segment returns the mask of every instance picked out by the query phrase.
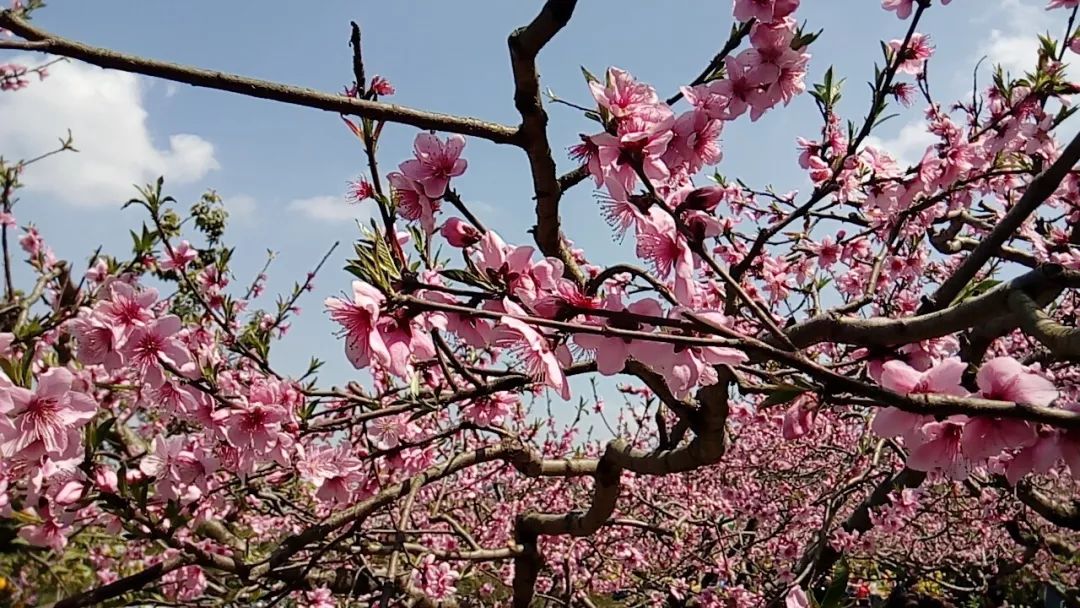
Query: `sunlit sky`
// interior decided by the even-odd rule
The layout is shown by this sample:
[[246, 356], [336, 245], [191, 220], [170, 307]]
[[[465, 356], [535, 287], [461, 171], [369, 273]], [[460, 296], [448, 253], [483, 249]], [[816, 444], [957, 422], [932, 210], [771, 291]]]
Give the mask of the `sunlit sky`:
[[[60, 257], [83, 260], [101, 243], [107, 252], [124, 254], [131, 243], [126, 232], [144, 219], [136, 209], [119, 209], [134, 193], [131, 184], [165, 176], [168, 191], [188, 207], [207, 188], [217, 189], [233, 216], [229, 239], [237, 246], [236, 282], [247, 285], [264, 261], [266, 249], [280, 252], [271, 269], [270, 293], [285, 290], [311, 267], [334, 241], [343, 242], [316, 283], [316, 291], [301, 301], [303, 312], [272, 358], [285, 372], [301, 373], [311, 355], [328, 360], [322, 377], [337, 384], [355, 377], [322, 310], [322, 298], [347, 291], [350, 278], [341, 268], [358, 233], [354, 220], [372, 210], [347, 206], [343, 199], [347, 181], [364, 173], [364, 158], [359, 143], [333, 114], [65, 63], [52, 68], [52, 77], [21, 92], [0, 94], [0, 156], [26, 159], [48, 150], [70, 128], [80, 151], [32, 166], [16, 215], [20, 223], [34, 222]], [[63, 36], [132, 53], [330, 91], [339, 90], [351, 80], [348, 21], [361, 22], [368, 73], [387, 77], [397, 89], [393, 103], [516, 124], [505, 36], [530, 20], [541, 1], [345, 1], [304, 2], [101, 0], [54, 0], [34, 18], [37, 25]], [[582, 1], [571, 23], [541, 55], [542, 84], [564, 99], [589, 104], [579, 65], [600, 74], [609, 64], [623, 67], [668, 95], [699, 72], [726, 39], [731, 23], [731, 0]], [[983, 55], [990, 58], [979, 74], [988, 83], [990, 61], [1017, 71], [1033, 64], [1037, 32], [1064, 30], [1063, 11], [1046, 13], [1044, 0], [956, 0], [948, 7], [933, 6], [921, 28], [938, 48], [929, 70], [935, 99], [946, 103], [970, 92], [974, 65]], [[798, 16], [824, 35], [812, 46], [811, 80], [816, 82], [831, 64], [848, 83], [840, 109], [845, 118], [861, 120], [869, 104], [866, 84], [880, 55], [878, 41], [902, 37], [907, 24], [881, 9], [879, 0], [804, 0]], [[725, 130], [722, 173], [783, 192], [807, 187], [797, 165], [796, 136], [814, 137], [819, 128], [812, 99], [805, 95], [754, 124], [745, 117]], [[510, 243], [531, 242], [532, 202], [526, 159], [521, 150], [470, 140], [464, 152], [470, 170], [453, 185], [478, 213]], [[599, 262], [612, 262], [627, 251], [613, 242], [587, 184], [563, 199], [566, 234]], [[908, 161], [921, 155], [920, 111], [916, 108], [885, 124], [877, 135], [894, 154]], [[561, 169], [574, 168], [564, 150], [593, 125], [566, 106], [549, 106], [551, 139]], [[415, 128], [388, 125], [381, 143], [380, 164], [387, 171], [408, 157]], [[0, 60], [40, 61], [0, 50]]]

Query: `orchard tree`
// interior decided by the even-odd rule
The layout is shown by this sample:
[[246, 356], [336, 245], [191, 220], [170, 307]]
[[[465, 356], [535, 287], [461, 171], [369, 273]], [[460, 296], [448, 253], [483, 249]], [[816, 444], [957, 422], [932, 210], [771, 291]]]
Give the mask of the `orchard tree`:
[[[363, 374], [343, 387], [318, 382], [318, 364], [297, 378], [275, 371], [269, 354], [314, 286], [316, 268], [269, 310], [254, 309], [267, 276], [247, 281], [232, 274], [222, 200], [211, 192], [185, 211], [158, 180], [127, 204], [146, 214], [129, 257], [95, 252], [87, 261], [59, 261], [17, 204], [25, 168], [72, 149], [71, 138], [36, 158], [0, 161], [4, 294], [0, 314], [0, 596], [6, 605], [365, 606], [822, 606], [1034, 603], [1047, 595], [1080, 606], [1080, 330], [1076, 326], [1080, 303], [1080, 136], [1068, 141], [1077, 87], [1065, 77], [1070, 50], [1080, 50], [1076, 0], [1050, 0], [1064, 35], [1041, 37], [1034, 71], [1015, 75], [998, 69], [965, 100], [937, 100], [926, 77], [935, 47], [919, 26], [948, 8], [949, 0], [883, 0], [897, 18], [897, 39], [883, 42], [866, 112], [840, 105], [843, 78], [829, 70], [820, 84], [805, 82], [817, 31], [799, 23], [799, 0], [734, 0], [731, 35], [698, 76], [667, 98], [620, 67], [584, 76], [579, 117], [592, 127], [568, 150], [580, 167], [559, 176], [549, 133], [536, 56], [572, 20], [575, 0], [550, 0], [508, 39], [518, 125], [507, 125], [388, 104], [392, 82], [367, 72], [358, 25], [351, 29], [352, 84], [344, 94], [325, 93], [95, 48], [32, 25], [33, 0], [0, 12], [1, 47], [340, 114], [366, 153], [365, 176], [350, 187], [352, 202], [376, 210], [358, 235], [347, 269], [356, 280], [327, 290], [324, 310], [339, 326], [344, 357]], [[821, 123], [799, 125], [799, 165], [814, 186], [808, 193], [787, 194], [716, 171], [725, 125], [783, 111], [794, 100], [817, 107]], [[487, 229], [454, 179], [485, 167], [467, 163], [469, 138], [493, 141], [529, 163], [535, 200], [534, 247]], [[602, 267], [563, 236], [560, 200], [570, 188], [597, 189], [600, 212], [639, 259]], [[931, 143], [910, 167], [870, 137], [897, 105], [922, 107]], [[383, 132], [415, 127], [414, 154], [387, 171], [376, 156]], [[0, 87], [10, 96], [48, 74], [42, 65], [0, 65]], [[604, 404], [600, 388], [581, 393], [581, 376], [618, 389], [624, 403]], [[577, 417], [553, 416], [545, 402], [577, 403]], [[599, 414], [609, 426], [604, 436], [587, 433], [584, 419]], [[11, 266], [25, 261], [33, 281], [16, 287]]]

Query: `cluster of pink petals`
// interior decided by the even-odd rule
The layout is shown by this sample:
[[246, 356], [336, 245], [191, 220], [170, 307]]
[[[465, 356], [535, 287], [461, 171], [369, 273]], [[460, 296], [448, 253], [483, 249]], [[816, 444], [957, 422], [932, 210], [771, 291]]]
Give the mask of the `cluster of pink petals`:
[[158, 293], [152, 289], [141, 289], [119, 281], [113, 281], [102, 288], [109, 295], [90, 309], [84, 309], [78, 318], [71, 322], [70, 327], [77, 343], [79, 361], [87, 365], [103, 365], [108, 372], [117, 372], [124, 368], [131, 368], [138, 371], [138, 382], [152, 389], [159, 389], [164, 382], [166, 369], [187, 373], [193, 372], [193, 360], [183, 341], [181, 320], [174, 315], [159, 315], [155, 308]]
[[[909, 450], [908, 465], [915, 470], [938, 471], [956, 480], [966, 479], [972, 468], [1007, 454], [1015, 462], [1010, 477], [1015, 478], [1036, 468], [1047, 469], [1046, 461], [1071, 460], [1068, 454], [1055, 450], [1059, 446], [1056, 434], [1039, 432], [1031, 423], [1021, 420], [980, 416], [953, 416], [940, 420], [890, 407], [880, 410], [874, 417], [871, 427], [878, 435], [885, 437], [903, 437]], [[977, 397], [1034, 406], [1049, 406], [1060, 395], [1051, 381], [1024, 367], [1012, 357], [998, 357], [983, 363], [976, 376]], [[920, 372], [900, 360], [889, 361], [881, 367], [879, 381], [883, 387], [904, 395], [930, 394], [968, 396], [969, 392], [960, 385], [967, 365], [956, 359], [945, 359]]]
[[[196, 322], [186, 323], [169, 311], [173, 302], [159, 300], [155, 290], [109, 275], [107, 267], [95, 268], [87, 302], [74, 317], [48, 335], [49, 344], [67, 341], [72, 359], [66, 368], [47, 364], [44, 351], [27, 353], [34, 356], [32, 386], [19, 386], [0, 374], [0, 473], [4, 478], [1, 503], [17, 497], [25, 515], [35, 522], [20, 528], [19, 535], [32, 544], [63, 550], [73, 529], [95, 521], [117, 532], [124, 523], [103, 515], [88, 498], [98, 494], [119, 494], [124, 486], [149, 486], [148, 509], [159, 510], [167, 503], [195, 504], [209, 496], [222, 480], [252, 473], [269, 463], [288, 466], [296, 455], [297, 412], [303, 407], [303, 397], [290, 381], [266, 376], [244, 365], [226, 370], [219, 335]], [[89, 437], [85, 429], [96, 417], [99, 425], [128, 407], [144, 413], [133, 419], [124, 437], [137, 457], [136, 465], [122, 473], [108, 464], [95, 464], [91, 470], [82, 467]], [[190, 571], [191, 585], [170, 578], [165, 587], [178, 598], [198, 596], [200, 571]], [[177, 269], [189, 266], [197, 259], [183, 243], [174, 249]], [[216, 401], [201, 386], [203, 370], [215, 368]], [[24, 357], [12, 340], [0, 339], [2, 355], [17, 361]], [[223, 286], [227, 281], [200, 271], [210, 285]], [[14, 488], [5, 481], [12, 472], [26, 480]], [[119, 402], [115, 392], [100, 388], [110, 386], [126, 387]], [[10, 507], [0, 506], [9, 515]]]
[[694, 88], [684, 88], [684, 94], [695, 107], [716, 120], [732, 120], [749, 111], [752, 120], [756, 120], [780, 103], [787, 104], [796, 96], [805, 90], [805, 78], [810, 55], [799, 49], [791, 48], [797, 30], [794, 18], [788, 17], [773, 22], [755, 24], [750, 33], [751, 48], [725, 60], [726, 77]]
[[457, 592], [456, 583], [461, 576], [447, 561], [436, 562], [433, 554], [428, 554], [421, 559], [420, 567], [414, 570], [412, 576], [412, 583], [429, 597], [439, 600], [451, 597]]
[[0, 91], [17, 91], [29, 86], [29, 80], [25, 77], [29, 70], [24, 66], [10, 63], [0, 64]]
[[897, 59], [899, 72], [915, 75], [922, 73], [925, 69], [926, 62], [933, 54], [934, 48], [931, 44], [928, 36], [915, 32], [905, 46], [903, 40], [894, 40], [889, 42], [888, 47], [895, 54], [904, 49], [901, 56]]
[[357, 370], [374, 366], [403, 378], [408, 376], [415, 361], [429, 359], [435, 355], [435, 348], [430, 335], [430, 329], [442, 326], [445, 322], [444, 315], [432, 314], [413, 316], [397, 311], [392, 315], [381, 309], [386, 298], [374, 287], [360, 280], [353, 282], [353, 296], [351, 300], [340, 298], [328, 298], [325, 303], [332, 319], [343, 327], [345, 338], [346, 355]]
[[302, 480], [310, 484], [315, 489], [315, 498], [326, 503], [337, 504], [345, 504], [358, 497], [368, 478], [363, 472], [363, 465], [349, 445], [343, 445], [336, 447], [323, 446], [306, 449], [300, 448], [300, 454], [296, 466]]
[[[902, 19], [906, 19], [912, 15], [917, 0], [882, 0], [882, 7], [886, 10], [896, 12], [898, 18]], [[1075, 5], [1076, 0], [1051, 0], [1051, 4], [1058, 2], [1071, 2]], [[952, 0], [941, 0], [942, 5], [948, 5]]]
[[498, 426], [509, 419], [515, 408], [519, 403], [519, 399], [511, 393], [500, 391], [487, 396], [471, 400], [461, 405], [461, 414], [462, 418], [480, 426]]
[[179, 244], [173, 247], [168, 253], [168, 257], [160, 263], [160, 267], [164, 270], [183, 270], [198, 257], [198, 251], [186, 240], [182, 240]]
[[418, 221], [428, 235], [435, 233], [435, 214], [439, 211], [442, 198], [446, 192], [451, 178], [463, 175], [467, 167], [467, 161], [460, 157], [465, 145], [465, 138], [459, 135], [451, 135], [444, 141], [435, 135], [427, 132], [418, 134], [414, 142], [414, 158], [405, 161], [399, 165], [399, 171], [387, 175], [393, 190], [399, 215], [408, 220]]
[[156, 479], [156, 491], [158, 496], [166, 500], [181, 500], [189, 502], [197, 499], [209, 491], [210, 476], [219, 469], [217, 459], [207, 447], [182, 436], [163, 437], [159, 435], [152, 441], [150, 453], [139, 462], [139, 470], [149, 478]]
[[73, 390], [74, 376], [65, 368], [53, 368], [38, 376], [36, 386], [33, 390], [13, 385], [10, 380], [0, 372], [0, 456], [31, 462], [46, 457], [57, 460], [65, 460], [77, 457], [81, 452], [81, 429], [95, 414], [97, 405], [93, 398], [83, 392]]
[[589, 87], [607, 127], [604, 132], [582, 137], [582, 143], [570, 149], [573, 156], [584, 162], [596, 186], [606, 189], [602, 210], [621, 238], [631, 232], [636, 240], [635, 254], [650, 265], [658, 277], [668, 282], [678, 301], [694, 308], [701, 303], [699, 265], [686, 232], [679, 228], [670, 211], [643, 203], [636, 193], [644, 179], [651, 183], [651, 194], [659, 195], [668, 208], [679, 209], [682, 221], [696, 238], [717, 237], [732, 226], [714, 215], [719, 202], [729, 197], [725, 188], [710, 193], [694, 185], [692, 176], [723, 158], [719, 140], [724, 124], [748, 112], [754, 121], [780, 103], [786, 104], [803, 91], [809, 55], [804, 50], [791, 48], [798, 29], [792, 14], [800, 3], [793, 1], [756, 0], [734, 3], [738, 19], [755, 20], [749, 34], [750, 48], [726, 59], [724, 77], [681, 90], [691, 109], [678, 115], [658, 95], [654, 88], [635, 79], [629, 72], [613, 67], [608, 69], [603, 82], [590, 81]]

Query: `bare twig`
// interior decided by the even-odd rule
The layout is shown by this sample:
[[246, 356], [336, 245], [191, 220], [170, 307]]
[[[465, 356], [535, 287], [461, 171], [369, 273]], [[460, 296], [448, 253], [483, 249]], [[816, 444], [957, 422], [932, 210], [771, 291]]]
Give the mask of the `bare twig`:
[[411, 125], [419, 128], [437, 130], [476, 137], [504, 144], [516, 142], [518, 130], [513, 127], [471, 118], [423, 111], [397, 105], [365, 100], [200, 68], [139, 57], [89, 45], [57, 36], [33, 26], [12, 11], [1, 11], [0, 16], [0, 28], [6, 29], [26, 40], [0, 40], [0, 48], [41, 52], [68, 57], [106, 68], [146, 75], [182, 83], [343, 114]]

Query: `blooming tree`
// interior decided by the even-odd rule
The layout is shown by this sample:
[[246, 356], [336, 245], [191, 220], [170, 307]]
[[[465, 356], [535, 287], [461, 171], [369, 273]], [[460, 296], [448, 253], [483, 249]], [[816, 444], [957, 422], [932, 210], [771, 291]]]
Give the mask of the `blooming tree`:
[[[1080, 274], [1080, 137], [1058, 142], [1075, 110], [1064, 61], [1078, 45], [1077, 0], [1050, 0], [1065, 35], [1042, 37], [1034, 72], [996, 75], [969, 98], [947, 106], [933, 97], [925, 74], [935, 46], [918, 28], [949, 0], [883, 0], [898, 19], [898, 37], [883, 44], [867, 114], [845, 119], [840, 80], [830, 68], [818, 85], [805, 82], [816, 34], [798, 25], [799, 0], [734, 0], [731, 36], [700, 75], [667, 99], [623, 68], [584, 76], [590, 106], [574, 106], [593, 127], [568, 152], [581, 166], [557, 175], [535, 57], [571, 21], [575, 0], [548, 0], [535, 19], [508, 37], [518, 126], [386, 104], [395, 87], [366, 73], [359, 26], [352, 24], [353, 84], [341, 96], [121, 54], [41, 31], [27, 17], [41, 2], [20, 3], [0, 13], [1, 46], [340, 114], [367, 154], [366, 175], [351, 186], [351, 202], [378, 210], [355, 243], [349, 293], [324, 300], [347, 357], [365, 379], [338, 388], [319, 383], [317, 362], [299, 378], [276, 371], [269, 355], [313, 285], [318, 267], [268, 310], [253, 309], [267, 276], [243, 282], [231, 272], [222, 200], [210, 192], [186, 212], [156, 182], [128, 203], [147, 217], [128, 257], [95, 253], [86, 265], [57, 259], [35, 226], [15, 220], [24, 167], [71, 148], [71, 140], [35, 159], [0, 161], [4, 298], [0, 313], [0, 598], [19, 605], [453, 606], [842, 606], [926, 599], [1024, 603], [1049, 592], [1080, 603], [1080, 332], [1076, 325]], [[817, 106], [821, 123], [798, 134], [799, 164], [814, 186], [809, 193], [781, 194], [718, 172], [725, 125], [781, 111], [796, 100]], [[525, 153], [535, 190], [535, 246], [508, 243], [474, 214], [454, 178], [483, 168], [467, 162], [469, 138], [485, 139]], [[573, 187], [595, 187], [612, 232], [633, 243], [637, 261], [601, 267], [561, 233], [560, 198]], [[933, 143], [908, 167], [869, 138], [895, 104], [922, 106]], [[417, 127], [413, 156], [384, 172], [375, 153], [386, 125]], [[9, 95], [47, 75], [46, 68], [1, 64], [0, 85]], [[581, 378], [612, 377], [623, 403], [609, 404]], [[543, 408], [545, 398], [579, 403], [575, 419], [559, 419]], [[14, 257], [23, 257], [35, 280], [22, 289], [13, 282]], [[585, 430], [585, 416], [600, 416], [608, 427], [601, 437]]]

